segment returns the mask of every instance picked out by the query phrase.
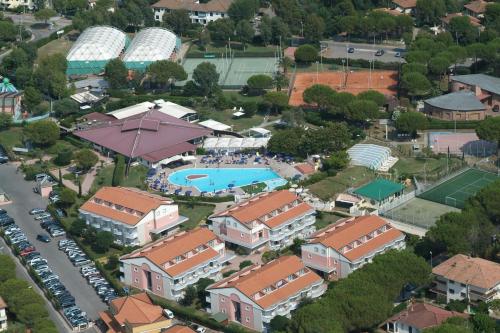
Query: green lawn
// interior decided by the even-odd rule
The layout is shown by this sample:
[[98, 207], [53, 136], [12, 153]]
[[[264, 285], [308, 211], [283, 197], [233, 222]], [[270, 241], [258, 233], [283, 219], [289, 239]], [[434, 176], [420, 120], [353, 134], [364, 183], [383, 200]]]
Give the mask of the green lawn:
[[16, 147], [22, 147], [22, 140], [23, 136], [21, 127], [13, 127], [7, 130], [0, 131], [0, 144], [4, 145], [4, 146], [9, 148]]
[[315, 226], [317, 230], [321, 229], [337, 221], [343, 217], [336, 215], [331, 213], [321, 212], [316, 218]]
[[[214, 111], [207, 114], [208, 118], [215, 120], [233, 127], [233, 131], [238, 132], [247, 129], [258, 126], [264, 121], [264, 116], [260, 114], [257, 114], [250, 118], [242, 117], [237, 119], [233, 118], [233, 110], [224, 110], [222, 111]], [[268, 121], [272, 121], [277, 119], [280, 117], [274, 116], [270, 116]]]
[[[137, 165], [130, 168], [129, 174], [124, 179], [124, 183], [120, 186], [131, 187], [135, 187], [141, 189], [145, 189], [144, 181], [148, 170], [145, 166], [141, 165]], [[110, 165], [100, 170], [91, 188], [91, 192], [97, 191], [100, 187], [105, 186], [111, 186], [114, 168], [114, 165]]]
[[35, 61], [37, 64], [42, 58], [59, 53], [66, 55], [72, 46], [74, 42], [67, 40], [69, 39], [63, 38], [59, 38], [61, 39], [57, 39], [50, 42], [38, 49], [37, 54], [37, 58]]
[[416, 176], [422, 179], [426, 176], [430, 179], [436, 178], [441, 173], [446, 172], [447, 162], [449, 169], [457, 169], [463, 162], [457, 158], [451, 158], [447, 161], [446, 157], [438, 158], [427, 158], [401, 157], [391, 170], [398, 176], [404, 175], [407, 176]]
[[249, 194], [255, 194], [263, 192], [266, 187], [266, 184], [264, 183], [256, 183], [258, 184], [250, 185], [249, 185], [241, 187], [242, 190]]
[[324, 200], [332, 199], [335, 195], [340, 193], [351, 187], [357, 187], [370, 181], [375, 178], [375, 173], [367, 168], [358, 166], [354, 166], [346, 169], [340, 172], [335, 176], [326, 178], [318, 182], [308, 186], [309, 190], [318, 197]]
[[201, 221], [205, 219], [214, 212], [215, 205], [206, 204], [186, 203], [178, 203], [179, 207], [179, 214], [189, 218], [189, 220], [181, 225], [181, 228], [185, 230], [189, 230], [194, 228], [199, 225]]

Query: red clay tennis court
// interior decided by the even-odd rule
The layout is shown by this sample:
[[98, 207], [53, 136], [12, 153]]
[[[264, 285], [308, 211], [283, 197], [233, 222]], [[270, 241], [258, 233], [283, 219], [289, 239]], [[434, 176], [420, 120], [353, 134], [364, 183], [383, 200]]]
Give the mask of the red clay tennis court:
[[375, 90], [387, 95], [395, 95], [397, 84], [397, 71], [372, 71], [371, 76], [369, 71], [359, 71], [344, 73], [340, 71], [338, 72], [321, 72], [317, 74], [315, 72], [303, 73], [297, 73], [295, 79], [290, 98], [289, 104], [293, 106], [299, 106], [305, 104], [302, 96], [305, 89], [315, 84], [322, 84], [327, 85], [339, 92], [348, 92], [356, 95], [367, 90]]

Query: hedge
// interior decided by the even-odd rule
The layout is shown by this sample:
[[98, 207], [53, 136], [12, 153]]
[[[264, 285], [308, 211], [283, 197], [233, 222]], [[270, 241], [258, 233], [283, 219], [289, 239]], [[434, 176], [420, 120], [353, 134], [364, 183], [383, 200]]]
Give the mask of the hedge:
[[209, 314], [190, 307], [184, 307], [173, 301], [168, 300], [155, 295], [148, 292], [148, 294], [151, 298], [155, 304], [168, 309], [172, 311], [176, 316], [184, 320], [189, 321], [205, 326], [209, 328], [227, 333], [249, 333], [254, 331], [245, 328], [239, 325], [235, 324], [230, 324], [227, 326], [223, 324], [219, 323], [214, 320], [210, 318]]
[[[376, 60], [373, 63], [373, 69], [398, 70], [401, 63], [397, 62], [391, 62], [387, 63]], [[363, 59], [349, 59], [349, 65], [353, 67], [370, 68], [370, 61]], [[346, 58], [323, 58], [323, 63], [330, 64], [342, 65], [342, 60], [345, 64]]]
[[451, 121], [442, 120], [430, 118], [429, 117], [428, 128], [429, 129], [475, 129], [480, 122], [481, 121], [455, 121], [457, 122]]
[[[271, 51], [254, 52], [256, 51], [233, 51], [234, 57], [237, 58], [254, 58], [271, 57], [275, 57], [275, 51], [269, 50]], [[195, 51], [191, 51], [186, 54], [186, 58], [205, 58], [205, 55], [208, 54], [213, 55], [213, 58], [221, 58], [224, 56], [224, 52], [213, 52]], [[209, 57], [205, 59], [210, 59]]]

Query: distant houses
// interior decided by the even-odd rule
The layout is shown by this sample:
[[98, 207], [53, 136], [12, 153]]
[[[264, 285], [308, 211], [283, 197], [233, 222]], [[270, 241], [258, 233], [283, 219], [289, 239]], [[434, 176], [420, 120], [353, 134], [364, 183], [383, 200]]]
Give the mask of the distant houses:
[[233, 0], [213, 0], [201, 2], [190, 0], [186, 1], [180, 0], [160, 0], [152, 5], [154, 12], [154, 20], [162, 22], [164, 15], [176, 10], [187, 10], [192, 23], [198, 23], [204, 25], [221, 18], [229, 18], [227, 12]]

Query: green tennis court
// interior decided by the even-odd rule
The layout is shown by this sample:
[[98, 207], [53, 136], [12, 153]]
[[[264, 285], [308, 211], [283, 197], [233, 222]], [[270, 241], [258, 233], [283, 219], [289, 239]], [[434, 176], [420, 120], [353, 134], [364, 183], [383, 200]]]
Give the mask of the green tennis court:
[[420, 198], [458, 208], [463, 208], [467, 199], [473, 196], [483, 188], [498, 179], [497, 175], [492, 173], [475, 169], [469, 169], [454, 177], [419, 195]]

